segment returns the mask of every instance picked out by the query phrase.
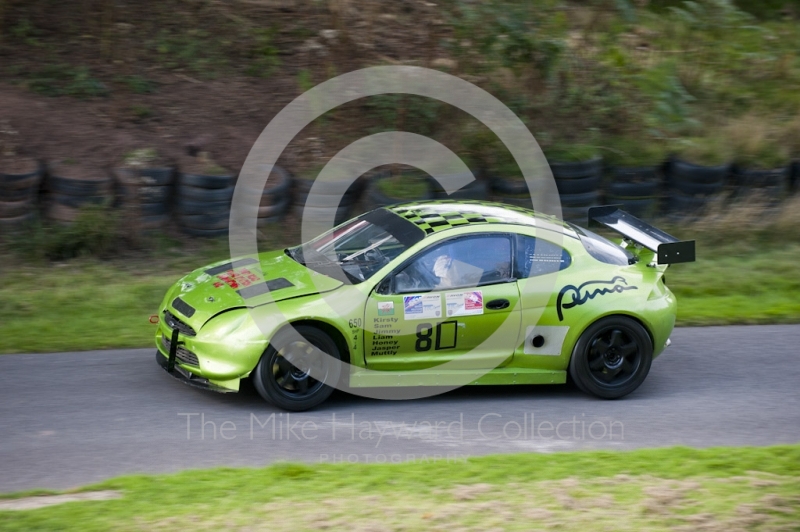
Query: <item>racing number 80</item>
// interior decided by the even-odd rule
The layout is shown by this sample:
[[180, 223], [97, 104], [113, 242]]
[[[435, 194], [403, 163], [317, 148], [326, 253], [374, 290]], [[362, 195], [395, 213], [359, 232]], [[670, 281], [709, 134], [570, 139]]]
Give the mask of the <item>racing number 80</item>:
[[451, 321], [441, 322], [436, 325], [434, 335], [434, 327], [429, 323], [421, 323], [417, 325], [416, 334], [415, 351], [420, 352], [429, 351], [433, 345], [435, 350], [452, 349], [456, 348], [457, 338], [457, 321]]

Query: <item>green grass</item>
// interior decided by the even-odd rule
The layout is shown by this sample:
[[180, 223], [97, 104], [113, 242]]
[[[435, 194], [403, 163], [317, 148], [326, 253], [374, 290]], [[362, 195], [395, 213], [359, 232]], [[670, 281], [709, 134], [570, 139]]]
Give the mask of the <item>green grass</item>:
[[454, 460], [428, 458], [399, 464], [303, 464], [282, 463], [261, 469], [218, 469], [165, 475], [121, 477], [79, 490], [117, 490], [123, 498], [107, 501], [75, 502], [34, 510], [0, 512], [0, 527], [4, 530], [172, 530], [176, 529], [345, 530], [427, 530], [442, 528], [468, 530], [529, 530], [533, 528], [572, 530], [729, 530], [733, 529], [794, 530], [800, 516], [800, 445], [761, 448], [720, 448], [700, 450], [673, 448], [624, 452], [592, 452], [504, 455]]

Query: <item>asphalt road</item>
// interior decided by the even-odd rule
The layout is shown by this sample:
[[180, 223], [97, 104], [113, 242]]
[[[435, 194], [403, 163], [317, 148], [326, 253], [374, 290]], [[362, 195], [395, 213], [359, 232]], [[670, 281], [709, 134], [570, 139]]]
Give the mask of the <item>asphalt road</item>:
[[239, 394], [221, 395], [188, 387], [168, 376], [155, 362], [153, 349], [31, 355], [0, 355], [0, 493], [38, 488], [65, 489], [123, 474], [165, 472], [216, 466], [261, 466], [278, 460], [354, 462], [375, 462], [409, 460], [462, 460], [467, 456], [493, 453], [566, 451], [580, 449], [625, 449], [679, 445], [698, 447], [725, 445], [763, 445], [800, 442], [800, 325], [693, 328], [676, 329], [671, 347], [655, 361], [647, 381], [633, 394], [619, 401], [596, 400], [569, 386], [469, 387], [438, 396], [413, 401], [389, 402], [337, 394], [315, 411], [288, 415], [262, 401], [249, 383]]

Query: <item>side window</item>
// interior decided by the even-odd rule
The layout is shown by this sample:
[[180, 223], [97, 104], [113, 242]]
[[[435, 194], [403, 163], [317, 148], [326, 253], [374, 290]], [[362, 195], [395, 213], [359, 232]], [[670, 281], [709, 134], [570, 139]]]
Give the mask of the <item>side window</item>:
[[395, 276], [394, 290], [398, 293], [419, 292], [476, 286], [506, 281], [511, 278], [511, 239], [506, 235], [477, 235], [438, 244], [429, 250], [423, 252], [410, 264]]
[[571, 264], [571, 257], [568, 252], [557, 245], [546, 240], [518, 234], [515, 257], [516, 265], [516, 273], [518, 278], [527, 278], [563, 270]]

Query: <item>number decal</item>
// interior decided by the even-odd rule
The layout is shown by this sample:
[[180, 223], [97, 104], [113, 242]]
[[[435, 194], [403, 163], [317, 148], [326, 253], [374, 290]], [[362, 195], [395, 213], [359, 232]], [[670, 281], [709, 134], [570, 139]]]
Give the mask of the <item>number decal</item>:
[[417, 340], [415, 344], [415, 350], [418, 352], [422, 352], [430, 350], [432, 343], [432, 339], [433, 329], [431, 323], [422, 323], [417, 325], [417, 333], [416, 331]]
[[418, 324], [416, 334], [417, 339], [415, 345], [415, 351], [420, 352], [429, 351], [433, 345], [435, 338], [435, 345], [434, 350], [455, 349], [457, 342], [457, 328], [458, 322], [454, 320], [438, 323], [435, 328], [435, 336], [433, 326], [429, 323], [424, 323]]
[[362, 319], [360, 318], [353, 318], [355, 319], [350, 319], [348, 323], [351, 329], [356, 328], [361, 328], [362, 323]]

